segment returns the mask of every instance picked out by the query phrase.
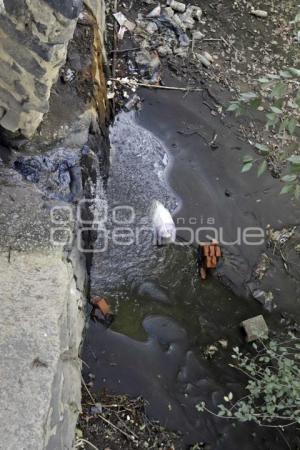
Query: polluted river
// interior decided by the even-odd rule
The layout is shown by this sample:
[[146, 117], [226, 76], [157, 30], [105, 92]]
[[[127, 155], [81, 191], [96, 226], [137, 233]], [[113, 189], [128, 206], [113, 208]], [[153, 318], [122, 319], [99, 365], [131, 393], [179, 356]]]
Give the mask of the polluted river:
[[[218, 133], [224, 133], [224, 141], [219, 144], [223, 151], [219, 164], [215, 164], [216, 155], [197, 134], [184, 135], [179, 131], [189, 123], [188, 129], [205, 129], [209, 135], [209, 120], [196, 109], [197, 98], [190, 99], [178, 94], [149, 94], [143, 90], [145, 101], [142, 112], [120, 112], [110, 129], [111, 152], [110, 161], [110, 175], [104, 188], [100, 179], [97, 222], [98, 236], [90, 272], [91, 298], [105, 297], [114, 311], [114, 321], [110, 326], [91, 319], [86, 334], [82, 357], [84, 362], [83, 375], [87, 383], [93, 374], [92, 393], [103, 389], [113, 393], [145, 398], [147, 402], [147, 414], [166, 428], [180, 433], [186, 446], [190, 448], [195, 444], [213, 449], [282, 449], [285, 445], [284, 436], [251, 424], [237, 424], [209, 413], [199, 413], [195, 406], [204, 400], [209, 409], [216, 413], [225, 395], [232, 391], [234, 398], [242, 398], [245, 378], [229, 365], [233, 346], [245, 347], [245, 338], [239, 325], [243, 320], [263, 313], [270, 329], [280, 329], [279, 316], [264, 311], [259, 303], [244, 296], [240, 279], [261, 249], [250, 247], [248, 251], [232, 242], [223, 248], [224, 262], [217, 276], [201, 282], [197, 268], [196, 244], [187, 242], [187, 233], [200, 227], [203, 239], [210, 235], [212, 222], [217, 227], [224, 226], [226, 238], [231, 242], [238, 224], [255, 226], [269, 223], [270, 217], [263, 213], [265, 201], [271, 203], [272, 184], [262, 180], [255, 190], [244, 192], [246, 183], [231, 176], [225, 166], [231, 160], [231, 173], [238, 164], [231, 159], [237, 145], [237, 137], [220, 123]], [[166, 246], [157, 246], [153, 241], [149, 209], [153, 200], [159, 200], [171, 211], [177, 226], [177, 243]], [[253, 208], [258, 190], [263, 194], [263, 201]], [[242, 184], [242, 190], [236, 191], [238, 182]], [[172, 118], [168, 113], [172, 109]]]

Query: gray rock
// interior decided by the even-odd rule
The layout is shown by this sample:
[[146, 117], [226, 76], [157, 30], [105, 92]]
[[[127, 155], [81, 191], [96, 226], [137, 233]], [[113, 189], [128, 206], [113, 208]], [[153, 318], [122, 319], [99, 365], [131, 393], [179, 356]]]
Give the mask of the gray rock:
[[138, 295], [143, 297], [148, 300], [156, 301], [160, 303], [169, 304], [171, 303], [166, 290], [158, 285], [153, 281], [146, 281], [139, 286], [137, 291]]
[[167, 3], [168, 7], [169, 6], [175, 11], [182, 13], [186, 10], [186, 5], [184, 3], [176, 1], [177, 0], [168, 0]]
[[164, 12], [167, 16], [172, 17], [173, 17], [175, 13], [173, 9], [170, 7], [166, 7], [164, 10]]
[[263, 10], [253, 10], [252, 9], [251, 14], [257, 17], [264, 18], [266, 18], [268, 16], [268, 12]]
[[246, 320], [241, 323], [241, 326], [244, 330], [246, 334], [246, 338], [247, 342], [252, 342], [260, 338], [264, 338], [268, 336], [268, 327], [262, 315], [260, 315]]
[[147, 25], [146, 30], [148, 33], [152, 35], [153, 34], [157, 32], [158, 30], [158, 26], [153, 22], [149, 22]]
[[270, 291], [266, 292], [266, 291], [260, 288], [258, 284], [254, 282], [250, 282], [249, 284], [248, 282], [248, 287], [254, 299], [255, 299], [260, 303], [261, 303], [266, 310], [270, 312], [274, 310], [276, 306], [274, 302], [274, 297], [272, 292]]
[[202, 9], [200, 7], [194, 6], [189, 6], [186, 12], [193, 18], [198, 21], [200, 21], [202, 16]]
[[159, 55], [159, 56], [163, 57], [169, 55], [171, 55], [173, 53], [171, 48], [167, 45], [162, 45], [160, 46], [156, 49]]
[[180, 47], [176, 49], [175, 48], [174, 53], [175, 55], [183, 58], [187, 57], [188, 53], [188, 50], [189, 49]]

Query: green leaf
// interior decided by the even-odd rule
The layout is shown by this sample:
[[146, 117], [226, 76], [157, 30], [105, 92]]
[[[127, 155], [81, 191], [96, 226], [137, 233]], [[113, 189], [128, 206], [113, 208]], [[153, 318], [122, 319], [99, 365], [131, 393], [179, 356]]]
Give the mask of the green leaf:
[[257, 144], [254, 146], [258, 149], [260, 153], [265, 155], [269, 154], [269, 150], [270, 151], [268, 147], [264, 144]]
[[294, 155], [292, 156], [287, 159], [291, 164], [296, 165], [300, 165], [300, 155]]
[[265, 83], [269, 83], [270, 81], [270, 79], [265, 77], [261, 77], [263, 78], [259, 78], [258, 81], [263, 84]]
[[251, 100], [250, 104], [253, 109], [257, 109], [261, 104], [262, 101], [260, 97], [256, 97], [255, 99]]
[[295, 102], [300, 109], [300, 88], [297, 92], [295, 100]]
[[297, 120], [294, 118], [293, 118], [289, 120], [287, 125], [287, 129], [288, 129], [290, 135], [293, 135], [297, 126]]
[[295, 190], [295, 199], [298, 200], [300, 199], [300, 184], [297, 184]]
[[274, 112], [276, 114], [282, 114], [283, 111], [280, 109], [274, 106], [271, 107], [272, 112]]
[[286, 175], [284, 176], [280, 179], [284, 182], [290, 183], [296, 180], [297, 179], [297, 175]]
[[280, 76], [284, 78], [290, 78], [292, 77], [291, 73], [287, 70], [283, 71], [280, 71]]
[[239, 109], [239, 104], [235, 102], [232, 102], [227, 109], [227, 111], [233, 112]]
[[289, 70], [289, 71], [293, 76], [300, 77], [300, 69], [292, 68], [287, 69]]
[[280, 78], [278, 75], [274, 74], [267, 74], [266, 76], [273, 80], [277, 79], [281, 79]]
[[277, 98], [281, 98], [285, 95], [287, 88], [286, 84], [282, 82], [278, 82], [274, 87], [272, 91], [271, 96]]
[[295, 17], [294, 22], [296, 23], [300, 22], [300, 13], [298, 13]]
[[257, 172], [257, 176], [259, 177], [266, 171], [267, 167], [267, 162], [265, 159], [260, 165]]
[[248, 102], [251, 100], [253, 100], [257, 98], [257, 94], [254, 92], [245, 92], [247, 93], [242, 93], [240, 96], [240, 98], [242, 101], [247, 103]]
[[293, 191], [294, 189], [294, 185], [292, 184], [288, 184], [286, 185], [281, 189], [280, 194], [280, 195], [289, 193]]
[[243, 162], [244, 163], [253, 162], [253, 157], [250, 155], [246, 155], [245, 157], [244, 155]]
[[289, 123], [289, 119], [287, 118], [285, 118], [280, 125], [279, 129], [279, 133], [281, 133], [286, 130]]
[[243, 173], [250, 171], [253, 165], [253, 162], [247, 162], [249, 163], [244, 163], [244, 164], [241, 171]]
[[279, 119], [280, 118], [276, 115], [278, 114], [272, 113], [267, 113], [266, 116], [268, 120], [267, 125], [273, 127], [278, 123]]

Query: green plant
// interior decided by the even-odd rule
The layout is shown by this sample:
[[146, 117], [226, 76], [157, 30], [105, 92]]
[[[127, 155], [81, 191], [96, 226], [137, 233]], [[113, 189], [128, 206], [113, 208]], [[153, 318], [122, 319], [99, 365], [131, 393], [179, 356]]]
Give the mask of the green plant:
[[[237, 100], [230, 103], [228, 110], [238, 115], [246, 113], [248, 107], [265, 111], [266, 129], [272, 129], [277, 139], [280, 143], [282, 156], [281, 157], [282, 161], [288, 163], [288, 172], [280, 179], [284, 184], [281, 193], [292, 193], [296, 199], [300, 199], [300, 157], [299, 153], [300, 149], [297, 133], [297, 128], [300, 122], [300, 70], [292, 67], [281, 71], [277, 74], [267, 74], [265, 77], [258, 79], [257, 88], [257, 92], [250, 92], [242, 93]], [[262, 143], [257, 143], [255, 147], [260, 157], [256, 158], [248, 154], [243, 161], [242, 172], [246, 172], [252, 169], [255, 164], [259, 163], [257, 173], [259, 177], [264, 173], [268, 166], [268, 160], [272, 155], [271, 149], [266, 145]]]
[[243, 422], [252, 421], [262, 426], [276, 427], [283, 428], [296, 424], [300, 424], [300, 342], [291, 332], [289, 339], [280, 343], [274, 340], [259, 340], [259, 344], [252, 343], [254, 353], [246, 355], [241, 352], [238, 347], [233, 349], [233, 362], [230, 366], [242, 372], [247, 378], [247, 383], [245, 387], [247, 394], [243, 397], [234, 402], [234, 397], [231, 392], [224, 397], [224, 404], [217, 405], [220, 410], [216, 413], [207, 408], [204, 402], [196, 406], [199, 412], [207, 411], [219, 417]]

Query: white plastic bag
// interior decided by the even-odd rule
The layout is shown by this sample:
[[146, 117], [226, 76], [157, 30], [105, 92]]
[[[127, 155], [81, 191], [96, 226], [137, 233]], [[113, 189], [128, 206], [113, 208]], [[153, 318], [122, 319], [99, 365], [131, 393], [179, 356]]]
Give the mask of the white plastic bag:
[[152, 204], [150, 211], [150, 216], [152, 220], [152, 223], [156, 237], [157, 242], [159, 245], [168, 244], [176, 241], [176, 227], [169, 210], [165, 208], [161, 202], [155, 200]]

